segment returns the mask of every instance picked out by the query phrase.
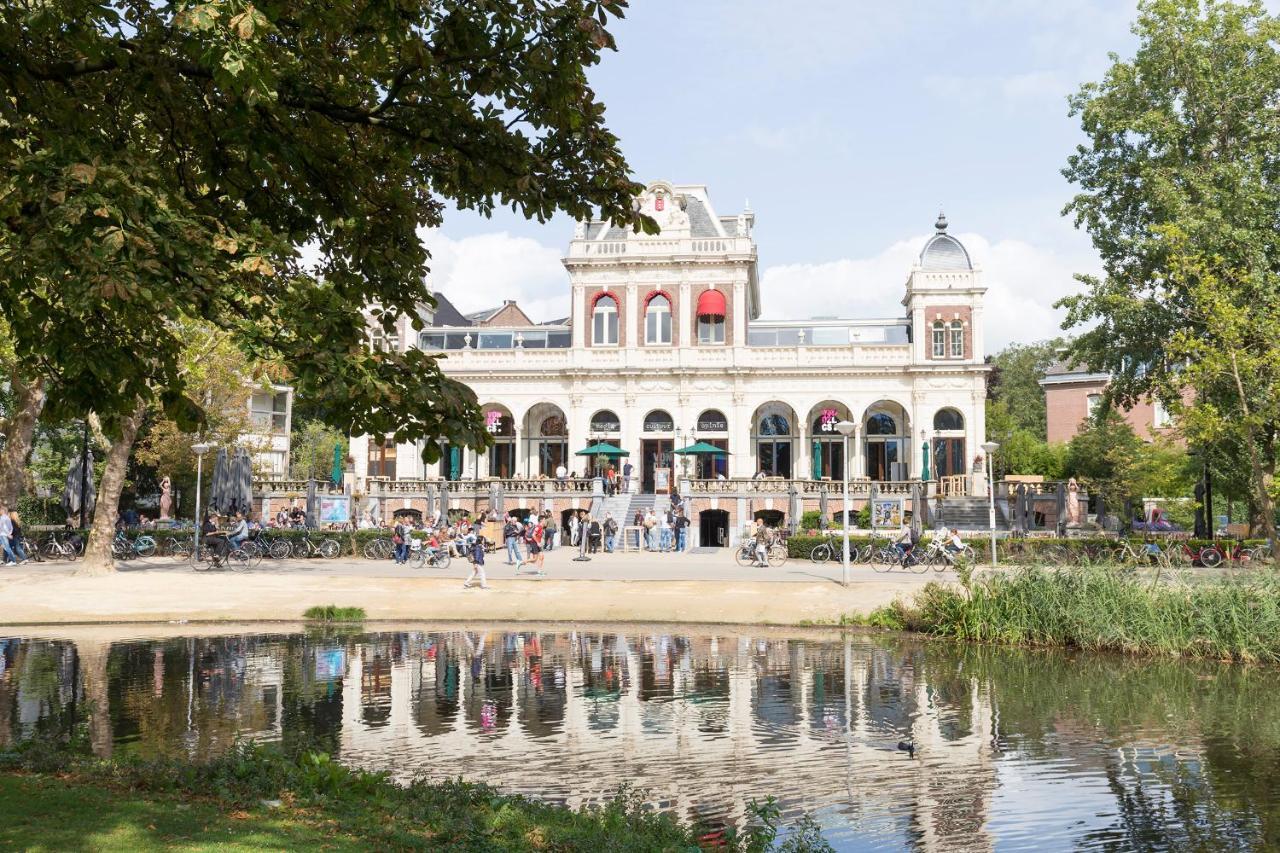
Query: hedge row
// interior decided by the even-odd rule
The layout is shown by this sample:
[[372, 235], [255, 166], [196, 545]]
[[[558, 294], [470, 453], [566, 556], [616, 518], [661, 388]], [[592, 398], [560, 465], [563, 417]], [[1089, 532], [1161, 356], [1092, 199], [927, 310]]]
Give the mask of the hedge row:
[[[1084, 538], [1001, 538], [997, 540], [999, 559], [1003, 562], [1022, 564], [1036, 564], [1038, 555], [1050, 552], [1057, 554], [1063, 551], [1091, 562], [1103, 561], [1109, 558], [1121, 544], [1121, 540], [1103, 537]], [[808, 559], [813, 548], [822, 542], [829, 542], [838, 549], [842, 538], [838, 535], [828, 537], [809, 535], [798, 535], [787, 538], [789, 557]], [[990, 537], [973, 535], [965, 538], [965, 542], [972, 547], [982, 562], [990, 562]], [[872, 541], [870, 536], [850, 536], [850, 548], [863, 548]], [[1152, 541], [1163, 544], [1163, 539], [1130, 538], [1126, 540], [1138, 548]], [[1213, 540], [1190, 539], [1187, 543], [1194, 551], [1213, 543]], [[1247, 547], [1264, 546], [1267, 540], [1246, 540], [1243, 544]], [[885, 537], [878, 537], [877, 541], [883, 543], [889, 540]]]

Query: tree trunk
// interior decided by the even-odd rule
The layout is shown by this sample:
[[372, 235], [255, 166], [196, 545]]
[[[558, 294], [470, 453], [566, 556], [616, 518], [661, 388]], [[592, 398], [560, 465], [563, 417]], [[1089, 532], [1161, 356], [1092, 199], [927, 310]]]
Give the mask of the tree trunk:
[[24, 474], [32, 448], [35, 429], [46, 400], [45, 383], [43, 376], [38, 376], [30, 383], [24, 382], [16, 370], [11, 375], [11, 383], [15, 398], [14, 414], [5, 425], [3, 447], [0, 451], [0, 502], [13, 508], [22, 492]]
[[147, 410], [146, 403], [138, 401], [135, 411], [122, 421], [120, 438], [113, 442], [108, 453], [97, 496], [97, 501], [84, 558], [75, 574], [93, 576], [106, 575], [115, 571], [112, 546], [118, 515], [118, 506], [127, 471], [127, 466], [138, 431]]
[[93, 754], [100, 758], [110, 758], [113, 748], [113, 740], [110, 714], [107, 667], [111, 646], [109, 642], [89, 640], [76, 643], [76, 650], [87, 708], [90, 743]]

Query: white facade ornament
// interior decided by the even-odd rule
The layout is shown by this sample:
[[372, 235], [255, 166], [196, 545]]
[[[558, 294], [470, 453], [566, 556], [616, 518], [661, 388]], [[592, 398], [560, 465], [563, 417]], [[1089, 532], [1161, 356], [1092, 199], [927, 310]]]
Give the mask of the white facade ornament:
[[465, 348], [469, 349], [472, 347], [472, 343], [473, 339], [471, 333], [467, 332], [464, 336], [464, 340]]
[[575, 221], [574, 240], [582, 240], [586, 238], [587, 223], [582, 220]]
[[737, 223], [736, 236], [741, 237], [749, 237], [747, 217], [745, 213], [740, 213], [737, 217]]
[[515, 348], [522, 349], [524, 345], [524, 336], [522, 332], [516, 332], [514, 339]]

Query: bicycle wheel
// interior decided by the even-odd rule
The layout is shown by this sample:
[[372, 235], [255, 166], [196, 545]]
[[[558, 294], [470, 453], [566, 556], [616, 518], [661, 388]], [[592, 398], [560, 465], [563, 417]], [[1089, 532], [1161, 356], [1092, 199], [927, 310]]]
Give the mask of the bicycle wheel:
[[289, 558], [292, 554], [293, 550], [289, 541], [285, 539], [278, 539], [271, 542], [268, 552], [271, 557], [278, 560]]
[[439, 569], [447, 569], [449, 566], [451, 561], [451, 557], [447, 551], [442, 551], [432, 562], [432, 567]]
[[327, 539], [321, 542], [318, 549], [321, 557], [328, 559], [334, 559], [339, 555], [340, 549], [340, 544], [335, 540], [331, 539]]
[[52, 539], [42, 544], [40, 550], [42, 555], [49, 559], [66, 559], [66, 553], [61, 545]]
[[376, 539], [370, 541], [364, 545], [362, 552], [365, 558], [371, 560], [376, 560], [381, 558], [379, 551], [379, 544], [382, 540]]
[[249, 567], [249, 557], [243, 549], [238, 548], [228, 553], [226, 560], [226, 566], [236, 572], [241, 572]]
[[178, 559], [188, 559], [192, 556], [193, 544], [192, 540], [184, 539], [170, 538], [167, 548], [171, 556]]
[[828, 562], [832, 556], [832, 547], [828, 544], [824, 543], [816, 546], [811, 550], [810, 557], [811, 562], [818, 564], [822, 564]]
[[977, 559], [976, 552], [971, 545], [965, 545], [961, 554], [962, 557], [968, 564], [973, 565], [977, 563]]
[[1209, 546], [1202, 549], [1198, 555], [1201, 565], [1207, 568], [1215, 568], [1221, 564], [1223, 560], [1223, 553], [1215, 546]]
[[139, 557], [147, 558], [155, 554], [157, 547], [154, 538], [148, 535], [140, 535], [133, 542], [133, 549]]
[[884, 548], [874, 549], [869, 556], [869, 561], [874, 571], [883, 573], [891, 571], [894, 566], [898, 561], [898, 557], [896, 551]]
[[767, 561], [771, 567], [779, 567], [785, 564], [789, 556], [787, 546], [783, 544], [776, 544], [769, 547], [767, 553]]
[[738, 548], [735, 555], [736, 560], [739, 565], [743, 567], [749, 567], [753, 565], [755, 561], [754, 550], [754, 545], [745, 545]]
[[939, 560], [945, 563], [945, 559], [937, 552], [932, 550], [924, 554], [914, 553], [909, 556], [903, 566], [913, 573], [920, 574], [926, 573]]

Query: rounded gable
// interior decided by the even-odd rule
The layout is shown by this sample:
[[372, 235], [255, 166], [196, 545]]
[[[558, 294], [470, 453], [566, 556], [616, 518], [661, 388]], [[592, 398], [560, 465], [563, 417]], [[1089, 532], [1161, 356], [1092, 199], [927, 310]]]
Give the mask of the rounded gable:
[[940, 213], [935, 225], [937, 232], [925, 245], [920, 256], [920, 267], [925, 270], [973, 270], [973, 265], [967, 251], [957, 239], [946, 233], [948, 223], [944, 214]]

